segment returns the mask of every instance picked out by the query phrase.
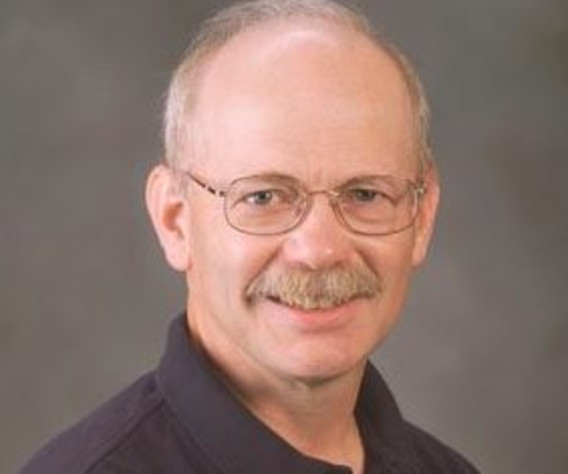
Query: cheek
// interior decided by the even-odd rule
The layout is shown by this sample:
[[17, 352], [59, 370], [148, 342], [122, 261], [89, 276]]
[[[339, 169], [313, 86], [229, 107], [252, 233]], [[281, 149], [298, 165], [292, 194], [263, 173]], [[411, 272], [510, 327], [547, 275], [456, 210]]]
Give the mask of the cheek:
[[265, 237], [252, 236], [236, 231], [227, 224], [222, 215], [220, 219], [215, 219], [207, 226], [201, 226], [193, 231], [193, 266], [189, 275], [195, 286], [197, 282], [202, 292], [209, 293], [213, 291], [217, 293], [217, 298], [221, 297], [226, 301], [230, 300], [232, 304], [237, 304], [249, 282], [262, 271], [271, 260], [276, 250], [276, 246]]
[[225, 274], [235, 278], [235, 282], [228, 282], [232, 287], [233, 292], [238, 291], [241, 297], [246, 286], [255, 278], [269, 266], [277, 254], [279, 246], [274, 238], [248, 235], [232, 230], [231, 235], [226, 241], [227, 251], [223, 257], [221, 265], [223, 266], [222, 271], [226, 272]]
[[386, 310], [395, 313], [399, 310], [407, 291], [409, 281], [411, 277], [413, 265], [412, 265], [414, 241], [414, 235], [410, 232], [402, 232], [404, 233], [382, 237], [372, 249], [365, 252], [367, 264], [380, 276], [383, 284], [383, 294], [380, 299], [383, 306]]
[[[188, 285], [196, 298], [213, 291], [218, 292], [222, 281], [219, 275], [223, 275], [225, 261], [230, 258], [231, 252], [228, 246], [226, 223], [221, 208], [212, 207], [210, 202], [195, 198], [192, 202], [190, 218], [187, 224], [187, 231], [189, 251], [191, 256], [192, 265], [187, 274]], [[210, 196], [205, 196], [211, 200]]]

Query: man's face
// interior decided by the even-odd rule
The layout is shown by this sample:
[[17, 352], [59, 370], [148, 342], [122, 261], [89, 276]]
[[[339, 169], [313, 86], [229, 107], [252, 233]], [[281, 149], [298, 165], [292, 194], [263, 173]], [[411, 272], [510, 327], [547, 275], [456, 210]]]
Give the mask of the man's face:
[[[190, 183], [187, 194], [188, 217], [184, 221], [191, 260], [186, 272], [190, 295], [188, 299], [188, 317], [193, 334], [222, 368], [235, 377], [253, 377], [262, 374], [284, 379], [319, 381], [360, 369], [369, 354], [383, 340], [400, 313], [413, 267], [422, 261], [428, 241], [435, 207], [435, 189], [427, 196], [416, 224], [403, 232], [383, 237], [356, 235], [339, 222], [323, 194], [316, 195], [312, 210], [300, 226], [282, 235], [258, 236], [239, 232], [228, 225], [223, 214], [223, 200]], [[314, 23], [297, 26], [283, 24], [269, 25], [240, 35], [223, 48], [206, 67], [200, 87], [191, 145], [186, 162], [191, 171], [219, 188], [242, 176], [272, 173], [289, 175], [303, 181], [311, 189], [330, 189], [360, 175], [393, 175], [417, 180], [419, 169], [411, 103], [401, 75], [390, 58], [359, 35], [329, 26]], [[340, 267], [368, 269], [379, 278], [381, 291], [371, 298], [362, 297], [325, 309], [294, 308], [268, 299], [249, 300], [246, 296], [248, 286], [265, 272], [301, 269], [324, 271]]]

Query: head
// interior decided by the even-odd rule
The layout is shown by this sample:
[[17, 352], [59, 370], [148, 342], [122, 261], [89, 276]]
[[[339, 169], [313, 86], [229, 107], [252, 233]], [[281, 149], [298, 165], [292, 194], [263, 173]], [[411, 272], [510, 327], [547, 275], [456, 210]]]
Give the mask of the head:
[[[420, 82], [407, 61], [390, 43], [371, 32], [365, 20], [339, 4], [325, 0], [259, 0], [233, 6], [206, 23], [175, 73], [169, 91], [165, 116], [165, 163], [155, 168], [148, 179], [146, 202], [169, 264], [185, 274], [189, 292], [187, 310], [192, 335], [224, 370], [236, 378], [260, 374], [283, 378], [322, 381], [361, 368], [371, 351], [381, 343], [399, 317], [413, 270], [424, 260], [431, 235], [438, 196], [437, 179], [428, 146], [428, 113]], [[259, 235], [239, 230], [227, 220], [222, 195], [231, 182], [242, 177], [267, 174], [290, 177], [308, 190], [311, 205], [296, 225], [281, 231]], [[394, 234], [355, 232], [343, 220], [333, 201], [336, 191], [357, 178], [370, 175], [392, 176], [415, 183], [423, 182], [428, 192], [419, 198], [416, 219]], [[221, 193], [214, 195], [188, 177], [186, 170]]]
[[365, 17], [337, 2], [326, 0], [259, 0], [250, 2], [238, 3], [220, 12], [203, 24], [185, 53], [182, 60], [173, 75], [167, 95], [164, 118], [164, 158], [168, 165], [175, 167], [187, 160], [193, 154], [187, 152], [185, 147], [192, 147], [191, 134], [192, 121], [202, 75], [208, 60], [233, 38], [243, 32], [273, 21], [292, 21], [311, 20], [331, 23], [362, 35], [385, 51], [397, 65], [408, 88], [415, 112], [415, 124], [421, 162], [426, 165], [432, 160], [429, 142], [429, 109], [421, 81], [409, 60], [396, 46], [372, 28]]

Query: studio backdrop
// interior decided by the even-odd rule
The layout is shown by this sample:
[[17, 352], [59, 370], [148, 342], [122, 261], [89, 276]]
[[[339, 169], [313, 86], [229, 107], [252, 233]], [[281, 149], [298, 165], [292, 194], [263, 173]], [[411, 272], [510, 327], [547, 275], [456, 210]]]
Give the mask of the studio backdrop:
[[[432, 106], [434, 149], [442, 180], [442, 204], [433, 248], [427, 264], [421, 269], [402, 321], [374, 359], [392, 386], [407, 416], [462, 451], [486, 474], [564, 474], [567, 468], [568, 384], [568, 197], [566, 186], [568, 171], [568, 3], [562, 0], [441, 0], [419, 1], [381, 0], [357, 2], [359, 7], [412, 58], [424, 80]], [[1, 1], [0, 7], [0, 472], [14, 472], [39, 445], [157, 363], [168, 323], [185, 305], [183, 280], [167, 268], [145, 213], [143, 198], [145, 175], [160, 158], [161, 104], [170, 73], [182, 53], [196, 24], [226, 2], [167, 0], [74, 1], [56, 0]]]

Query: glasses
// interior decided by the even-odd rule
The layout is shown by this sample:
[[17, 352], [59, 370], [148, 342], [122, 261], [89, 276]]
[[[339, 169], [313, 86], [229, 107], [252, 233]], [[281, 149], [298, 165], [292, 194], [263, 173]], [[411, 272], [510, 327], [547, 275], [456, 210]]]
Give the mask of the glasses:
[[326, 194], [330, 205], [339, 221], [351, 231], [358, 234], [380, 236], [400, 232], [411, 226], [416, 218], [421, 197], [427, 192], [421, 178], [417, 184], [409, 179], [393, 176], [365, 176], [354, 178], [333, 189], [309, 190], [303, 182], [291, 176], [273, 174], [248, 176], [235, 179], [224, 189], [216, 189], [188, 171], [179, 172], [215, 196], [224, 198], [224, 213], [227, 221], [233, 228], [244, 233], [258, 235], [273, 235], [285, 233], [300, 225], [310, 212], [316, 194]]

